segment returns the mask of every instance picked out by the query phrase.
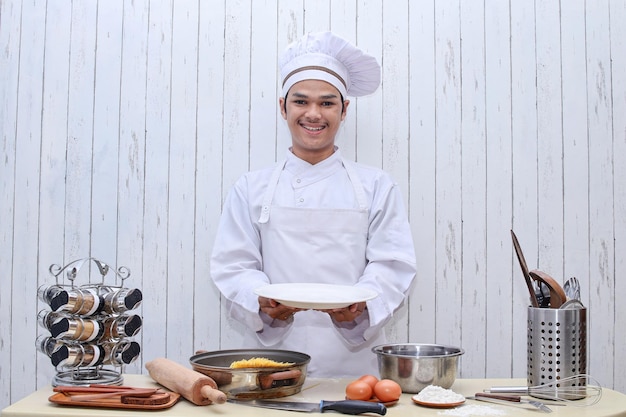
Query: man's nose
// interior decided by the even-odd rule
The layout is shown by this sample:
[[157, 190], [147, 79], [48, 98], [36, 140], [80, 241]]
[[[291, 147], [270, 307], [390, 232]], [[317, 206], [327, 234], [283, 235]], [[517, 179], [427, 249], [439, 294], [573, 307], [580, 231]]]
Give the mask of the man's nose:
[[321, 109], [319, 105], [315, 104], [310, 104], [307, 109], [307, 110], [306, 114], [308, 118], [313, 119], [319, 119], [321, 116]]

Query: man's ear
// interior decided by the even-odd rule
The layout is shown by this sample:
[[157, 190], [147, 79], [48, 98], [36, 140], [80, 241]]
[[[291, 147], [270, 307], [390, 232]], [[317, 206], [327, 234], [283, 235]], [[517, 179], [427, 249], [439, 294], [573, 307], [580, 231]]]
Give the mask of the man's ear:
[[350, 103], [350, 100], [344, 100], [344, 102], [343, 109], [341, 117], [341, 121], [344, 121], [347, 115], [347, 110]]
[[285, 98], [281, 97], [279, 99], [279, 106], [280, 112], [284, 120], [285, 119], [286, 121], [287, 117], [286, 112], [285, 106], [286, 108], [286, 104]]

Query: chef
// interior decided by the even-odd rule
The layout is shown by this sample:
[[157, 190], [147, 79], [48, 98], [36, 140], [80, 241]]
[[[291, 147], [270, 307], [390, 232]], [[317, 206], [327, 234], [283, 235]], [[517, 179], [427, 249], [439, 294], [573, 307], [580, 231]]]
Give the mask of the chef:
[[[372, 347], [386, 342], [383, 328], [404, 301], [416, 273], [414, 245], [400, 189], [390, 176], [382, 170], [350, 161], [344, 158], [335, 142], [337, 133], [346, 116], [350, 103], [348, 98], [372, 94], [380, 84], [380, 67], [376, 60], [345, 40], [329, 32], [308, 34], [287, 48], [279, 62], [282, 85], [279, 109], [290, 130], [292, 146], [275, 166], [244, 174], [234, 185], [225, 202], [211, 260], [211, 276], [225, 299], [228, 315], [249, 328], [242, 348], [286, 349], [309, 354], [312, 358], [307, 370], [313, 377], [353, 377], [377, 372], [376, 355], [371, 352]], [[335, 309], [294, 308], [255, 294], [255, 289], [277, 283], [315, 283], [345, 285], [375, 292], [376, 298], [356, 301], [348, 307]], [[360, 143], [368, 146], [366, 137]]]

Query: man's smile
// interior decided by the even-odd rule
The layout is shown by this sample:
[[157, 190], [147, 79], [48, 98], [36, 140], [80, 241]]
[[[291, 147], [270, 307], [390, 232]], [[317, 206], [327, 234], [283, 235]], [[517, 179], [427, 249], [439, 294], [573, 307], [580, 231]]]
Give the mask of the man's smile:
[[325, 130], [325, 126], [311, 126], [303, 124], [300, 124], [301, 128], [302, 127], [306, 130], [312, 132], [318, 132], [323, 130], [324, 128]]

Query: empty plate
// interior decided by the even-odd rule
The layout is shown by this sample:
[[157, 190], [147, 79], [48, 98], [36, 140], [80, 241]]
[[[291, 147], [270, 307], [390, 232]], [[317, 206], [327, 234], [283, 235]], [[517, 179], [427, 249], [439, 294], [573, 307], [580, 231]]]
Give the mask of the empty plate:
[[354, 286], [312, 283], [284, 283], [280, 284], [272, 284], [256, 289], [255, 293], [260, 296], [276, 300], [280, 303], [289, 307], [305, 309], [320, 309], [318, 310], [343, 308], [359, 302], [364, 302], [376, 297], [377, 293], [371, 290]]

